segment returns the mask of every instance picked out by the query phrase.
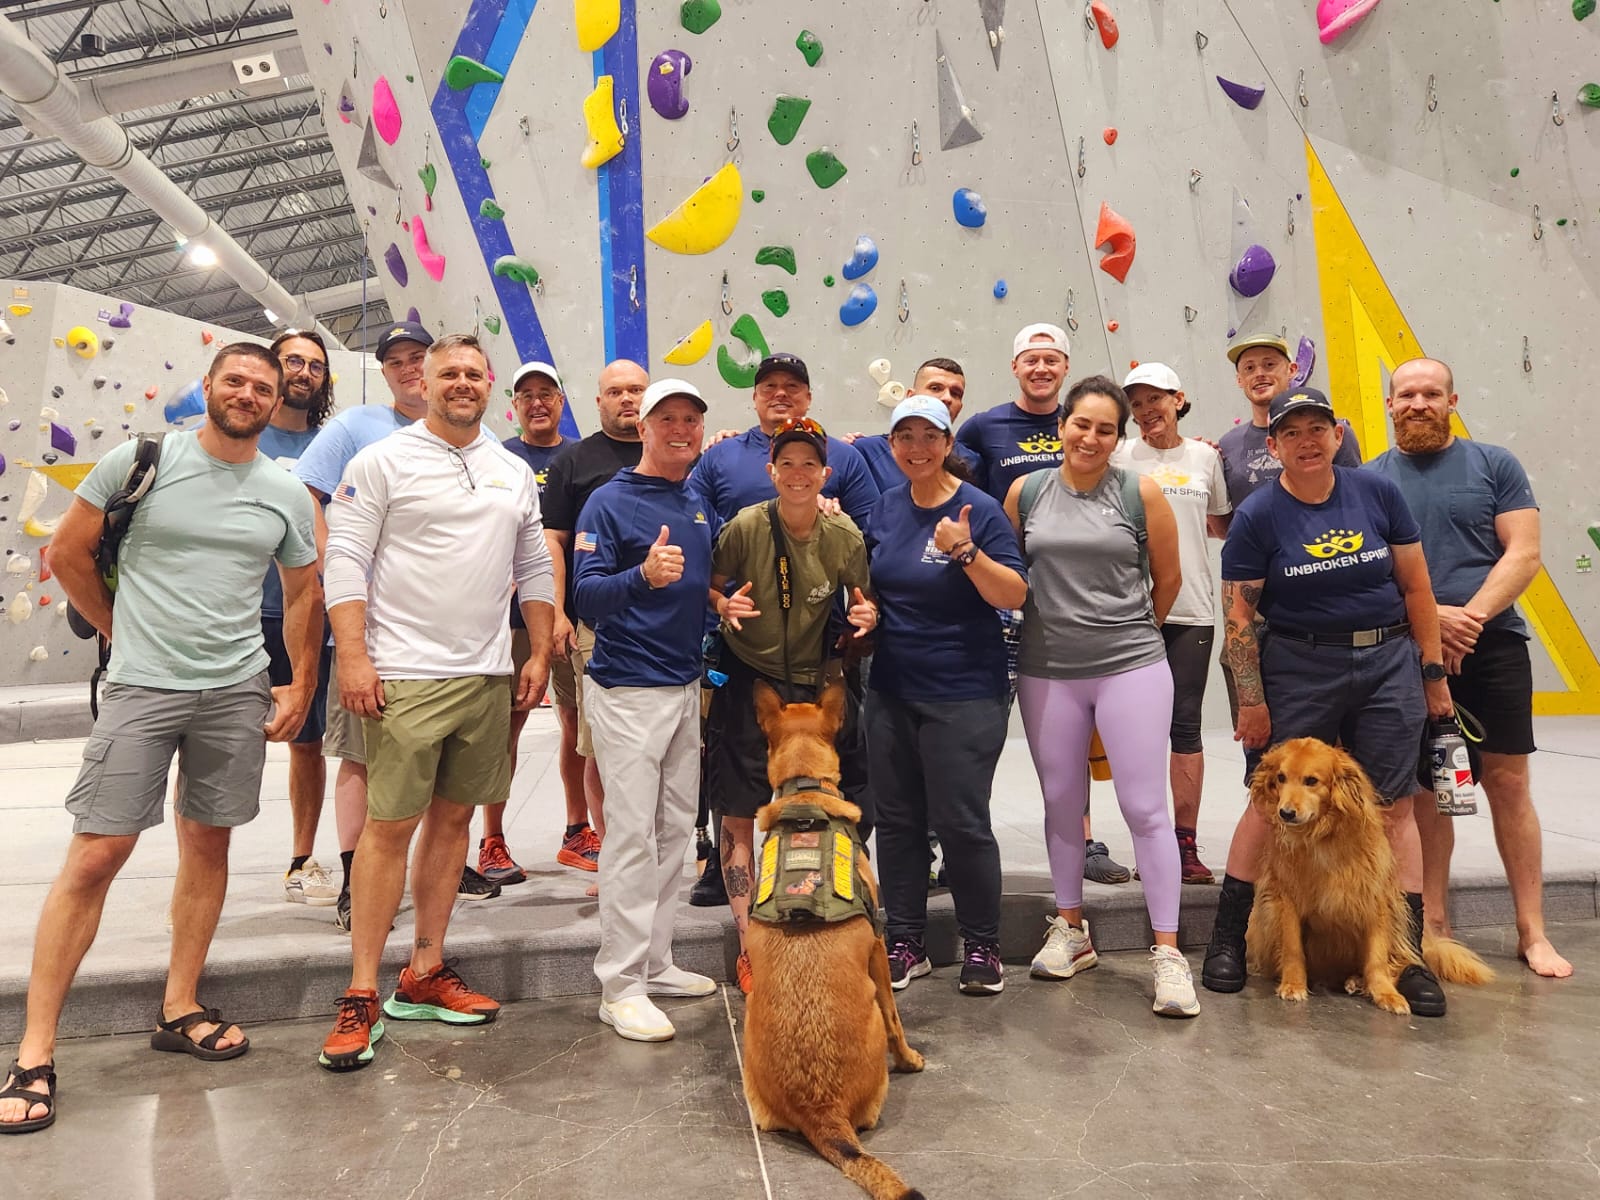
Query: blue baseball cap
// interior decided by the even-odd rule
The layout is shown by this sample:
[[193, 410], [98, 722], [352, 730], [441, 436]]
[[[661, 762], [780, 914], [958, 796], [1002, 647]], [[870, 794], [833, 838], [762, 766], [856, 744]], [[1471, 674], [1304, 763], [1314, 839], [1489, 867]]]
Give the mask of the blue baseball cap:
[[1271, 400], [1269, 408], [1269, 433], [1274, 431], [1286, 417], [1300, 411], [1316, 411], [1325, 414], [1330, 421], [1336, 420], [1335, 411], [1327, 396], [1319, 390], [1311, 387], [1301, 387], [1280, 393]]
[[890, 429], [891, 433], [902, 421], [911, 418], [923, 418], [940, 430], [946, 432], [952, 431], [952, 424], [950, 414], [944, 403], [935, 397], [921, 394], [914, 394], [908, 396], [895, 407], [891, 416]]

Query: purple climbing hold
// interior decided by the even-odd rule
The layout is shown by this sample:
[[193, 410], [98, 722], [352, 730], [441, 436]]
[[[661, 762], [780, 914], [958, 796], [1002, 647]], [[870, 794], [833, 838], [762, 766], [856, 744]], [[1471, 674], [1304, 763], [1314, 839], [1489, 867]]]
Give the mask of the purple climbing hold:
[[53, 420], [50, 424], [50, 441], [53, 448], [69, 456], [75, 455], [77, 442], [76, 437], [71, 429]]
[[683, 94], [683, 80], [692, 70], [692, 60], [688, 54], [676, 49], [668, 49], [655, 56], [650, 65], [647, 77], [647, 94], [650, 105], [659, 116], [669, 120], [677, 120], [686, 115], [689, 109], [688, 99]]
[[119, 314], [108, 319], [107, 324], [113, 328], [126, 329], [131, 327], [131, 317], [136, 307], [129, 302], [121, 302]]
[[1295, 361], [1295, 373], [1291, 381], [1291, 387], [1302, 387], [1308, 382], [1316, 362], [1316, 345], [1310, 337], [1302, 336], [1299, 341]]
[[1249, 298], [1258, 296], [1271, 282], [1276, 270], [1276, 263], [1269, 250], [1258, 244], [1252, 244], [1243, 253], [1230, 274], [1229, 283], [1239, 295]]
[[413, 306], [408, 309], [407, 320], [412, 323], [421, 324], [421, 317], [417, 308]]
[[1252, 110], [1258, 107], [1266, 92], [1265, 86], [1256, 87], [1232, 81], [1219, 75], [1215, 78], [1227, 96], [1241, 107]]
[[402, 253], [397, 243], [391, 243], [384, 254], [384, 260], [387, 267], [399, 286], [404, 287], [408, 285], [408, 268]]

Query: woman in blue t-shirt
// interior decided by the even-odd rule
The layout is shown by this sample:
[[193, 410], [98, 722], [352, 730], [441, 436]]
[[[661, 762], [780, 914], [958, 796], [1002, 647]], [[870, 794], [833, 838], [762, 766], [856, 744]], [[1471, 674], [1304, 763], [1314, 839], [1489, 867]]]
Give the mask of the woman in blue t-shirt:
[[930, 830], [938, 836], [965, 949], [960, 986], [968, 994], [995, 994], [1004, 988], [998, 949], [1001, 879], [999, 851], [990, 822], [990, 787], [1007, 732], [1009, 688], [1002, 634], [993, 609], [1022, 607], [1028, 581], [1016, 538], [998, 502], [959, 476], [948, 411], [938, 399], [916, 394], [899, 403], [891, 418], [890, 447], [908, 482], [881, 495], [866, 526], [869, 567], [881, 613], [866, 713], [869, 771], [876, 808], [877, 866], [887, 923], [891, 977], [896, 990], [932, 970], [924, 949]]
[[[1342, 745], [1363, 767], [1384, 810], [1384, 823], [1412, 914], [1412, 934], [1421, 956], [1421, 849], [1409, 798], [1415, 789], [1416, 753], [1425, 716], [1444, 717], [1454, 713], [1442, 662], [1439, 621], [1417, 525], [1397, 485], [1382, 475], [1333, 465], [1343, 434], [1327, 396], [1312, 387], [1284, 391], [1270, 402], [1268, 449], [1284, 465], [1280, 476], [1248, 497], [1235, 514], [1222, 555], [1225, 658], [1235, 675], [1239, 704], [1235, 738], [1245, 746], [1247, 780], [1267, 746], [1306, 735]], [[1260, 856], [1269, 828], [1253, 806], [1247, 806], [1234, 833], [1202, 980], [1210, 991], [1237, 992], [1245, 983], [1245, 938]], [[1413, 964], [1402, 973], [1396, 986], [1417, 1016], [1443, 1016], [1446, 997], [1428, 967]], [[1258, 638], [1257, 613], [1267, 624]]]

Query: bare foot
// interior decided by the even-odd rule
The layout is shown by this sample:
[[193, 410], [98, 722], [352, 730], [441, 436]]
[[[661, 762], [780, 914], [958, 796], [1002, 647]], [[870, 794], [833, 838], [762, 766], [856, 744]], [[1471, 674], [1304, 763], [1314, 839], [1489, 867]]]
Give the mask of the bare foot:
[[[10, 1124], [30, 1120], [42, 1119], [47, 1114], [47, 1107], [42, 1104], [29, 1104], [22, 1100], [14, 1098], [0, 1100], [0, 1124]], [[26, 1085], [24, 1090], [43, 1096], [48, 1097], [48, 1083], [41, 1079]], [[5, 1080], [7, 1090], [11, 1087], [14, 1077], [8, 1073]]]
[[[227, 1031], [217, 1041], [214, 1048], [218, 1050], [226, 1050], [245, 1042], [245, 1036], [236, 1024], [230, 1023], [226, 1027]], [[198, 1044], [219, 1026], [210, 1022], [197, 1022], [184, 1031], [184, 1035], [191, 1041]], [[197, 1006], [180, 1006], [179, 1016], [195, 1010]], [[171, 1021], [177, 1018], [167, 1016], [164, 1008], [163, 1019]]]
[[1573, 968], [1570, 962], [1560, 955], [1546, 939], [1541, 938], [1519, 946], [1518, 955], [1537, 975], [1552, 978], [1567, 978], [1573, 974]]

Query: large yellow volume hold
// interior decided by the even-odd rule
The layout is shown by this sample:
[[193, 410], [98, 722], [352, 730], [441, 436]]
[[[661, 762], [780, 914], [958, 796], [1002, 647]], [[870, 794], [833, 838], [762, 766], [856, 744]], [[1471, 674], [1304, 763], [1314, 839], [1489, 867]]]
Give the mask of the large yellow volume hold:
[[621, 11], [620, 0], [575, 0], [575, 25], [580, 51], [591, 52], [600, 49], [620, 29]]
[[589, 136], [589, 143], [582, 156], [582, 165], [586, 168], [597, 168], [621, 152], [625, 140], [615, 117], [613, 76], [603, 74], [596, 82], [595, 88], [583, 101], [582, 109]]
[[716, 172], [663, 219], [646, 231], [646, 238], [667, 250], [686, 255], [705, 254], [721, 246], [731, 235], [738, 221], [743, 199], [742, 179], [736, 164], [730, 162]]
[[663, 357], [664, 362], [674, 365], [691, 365], [701, 360], [709, 351], [713, 341], [714, 333], [712, 321], [707, 319], [675, 344]]

